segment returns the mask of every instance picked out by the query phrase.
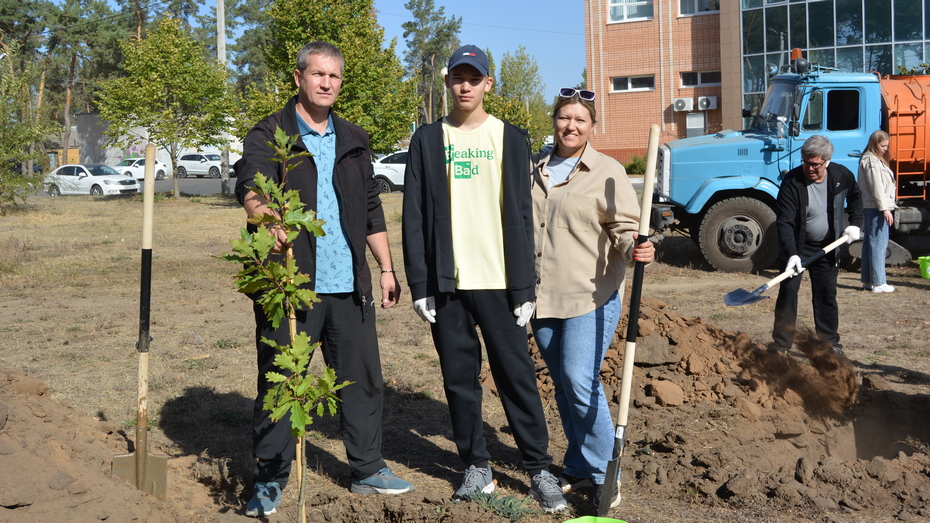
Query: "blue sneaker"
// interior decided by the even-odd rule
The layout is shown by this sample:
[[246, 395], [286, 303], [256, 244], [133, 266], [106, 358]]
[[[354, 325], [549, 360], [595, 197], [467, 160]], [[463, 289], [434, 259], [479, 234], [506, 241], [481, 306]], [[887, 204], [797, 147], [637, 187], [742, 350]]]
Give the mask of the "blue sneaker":
[[274, 514], [282, 499], [282, 490], [279, 483], [275, 482], [257, 482], [254, 486], [254, 491], [253, 496], [247, 504], [246, 508], [245, 515], [251, 517], [259, 517]]
[[416, 488], [413, 484], [402, 479], [396, 476], [387, 466], [373, 475], [361, 480], [352, 481], [350, 491], [357, 494], [388, 494], [393, 495], [400, 494], [416, 490]]

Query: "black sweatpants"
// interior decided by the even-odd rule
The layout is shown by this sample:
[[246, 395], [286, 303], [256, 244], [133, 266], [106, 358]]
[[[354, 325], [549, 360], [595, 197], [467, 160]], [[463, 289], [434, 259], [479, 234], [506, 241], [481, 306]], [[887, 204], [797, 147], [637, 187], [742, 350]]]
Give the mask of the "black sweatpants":
[[[325, 363], [335, 371], [338, 383], [349, 381], [354, 383], [336, 392], [341, 401], [338, 405], [342, 435], [351, 472], [351, 480], [365, 479], [387, 466], [381, 456], [381, 425], [383, 394], [383, 382], [375, 324], [373, 303], [362, 304], [354, 293], [339, 294], [319, 294], [320, 301], [311, 310], [298, 312], [298, 332], [305, 331], [310, 337], [311, 343], [320, 342]], [[253, 453], [257, 459], [255, 482], [276, 482], [286, 484], [295, 454], [295, 439], [291, 432], [289, 414], [276, 423], [270, 420], [270, 412], [263, 409], [264, 398], [271, 385], [264, 376], [269, 371], [284, 372], [273, 363], [277, 351], [260, 341], [263, 336], [282, 345], [290, 343], [286, 319], [276, 330], [272, 328], [257, 302], [255, 306], [258, 374], [258, 390], [254, 405], [253, 424]]]
[[[787, 350], [792, 346], [795, 335], [798, 306], [798, 293], [804, 273], [810, 277], [812, 290], [812, 301], [815, 329], [818, 336], [835, 346], [839, 345], [840, 338], [838, 334], [838, 306], [836, 300], [836, 283], [838, 275], [838, 269], [835, 262], [837, 251], [833, 250], [810, 264], [802, 274], [784, 281], [780, 285], [775, 307], [775, 317], [772, 337], [775, 345], [781, 350]], [[805, 245], [799, 255], [803, 262], [821, 250], [823, 246], [817, 245]], [[785, 270], [787, 261], [783, 259], [781, 269]]]
[[504, 290], [470, 290], [436, 296], [436, 323], [431, 325], [432, 336], [438, 353], [457, 448], [460, 456], [466, 465], [485, 465], [490, 458], [483, 432], [482, 389], [478, 378], [482, 362], [481, 346], [475, 326], [479, 326], [486, 346], [490, 368], [502, 402], [506, 416], [523, 459], [523, 466], [531, 475], [549, 466], [553, 458], [547, 453], [548, 431], [536, 382], [535, 367], [528, 351], [526, 328], [518, 327]]

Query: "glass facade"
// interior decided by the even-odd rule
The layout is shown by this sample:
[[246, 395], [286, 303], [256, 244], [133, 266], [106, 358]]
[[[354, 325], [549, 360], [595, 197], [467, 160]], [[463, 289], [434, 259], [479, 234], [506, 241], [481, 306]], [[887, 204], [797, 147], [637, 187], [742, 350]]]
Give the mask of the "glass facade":
[[789, 64], [791, 48], [801, 48], [805, 57], [813, 63], [850, 72], [877, 71], [883, 75], [900, 74], [900, 69], [919, 69], [930, 61], [930, 0], [740, 0], [741, 18], [743, 107], [754, 111], [759, 108], [766, 89], [768, 63], [780, 67]]

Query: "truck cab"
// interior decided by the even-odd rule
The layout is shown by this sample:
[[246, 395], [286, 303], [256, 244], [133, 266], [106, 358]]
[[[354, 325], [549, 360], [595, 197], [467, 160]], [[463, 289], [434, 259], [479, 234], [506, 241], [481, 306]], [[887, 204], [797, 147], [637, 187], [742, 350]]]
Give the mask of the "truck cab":
[[686, 229], [709, 263], [719, 270], [738, 272], [757, 272], [770, 268], [776, 260], [775, 203], [780, 183], [786, 173], [801, 164], [800, 148], [811, 135], [821, 134], [829, 138], [835, 149], [832, 160], [857, 173], [859, 159], [871, 133], [882, 126], [880, 81], [875, 74], [843, 73], [810, 65], [802, 58], [773, 76], [760, 113], [752, 116], [750, 128], [741, 131], [727, 130], [711, 135], [672, 141], [661, 146], [658, 157], [653, 223], [661, 231], [667, 228]]

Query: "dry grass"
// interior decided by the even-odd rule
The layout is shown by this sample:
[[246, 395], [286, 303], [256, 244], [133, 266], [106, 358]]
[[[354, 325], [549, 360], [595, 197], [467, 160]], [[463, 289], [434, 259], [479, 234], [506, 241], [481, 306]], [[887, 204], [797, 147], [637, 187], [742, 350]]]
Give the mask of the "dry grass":
[[[0, 366], [18, 369], [45, 381], [59, 400], [88, 414], [126, 428], [135, 426], [137, 375], [142, 199], [51, 198], [39, 196], [0, 219], [0, 242], [7, 247], [0, 251], [0, 347]], [[149, 440], [169, 455], [195, 455], [209, 463], [219, 459], [232, 476], [248, 477], [249, 431], [255, 378], [254, 325], [250, 300], [235, 291], [232, 281], [238, 268], [214, 257], [224, 251], [244, 223], [244, 212], [232, 197], [214, 196], [175, 200], [163, 199], [155, 203], [151, 315], [151, 349], [149, 379], [149, 423], [153, 430]], [[399, 394], [438, 400], [443, 394], [430, 335], [410, 308], [407, 294], [398, 308], [378, 312], [385, 382]], [[399, 237], [401, 194], [384, 197], [397, 275], [403, 280]], [[338, 429], [332, 420], [322, 420], [311, 430], [339, 455]], [[433, 369], [428, 373], [411, 372], [415, 363]], [[319, 369], [323, 358], [315, 357], [314, 364]]]
[[[57, 398], [89, 414], [127, 426], [134, 425], [139, 304], [142, 205], [139, 199], [48, 198], [35, 196], [26, 207], [14, 208], [0, 223], [0, 241], [9, 247], [0, 252], [0, 283], [4, 312], [0, 330], [5, 333], [0, 364], [26, 371], [47, 382]], [[183, 396], [186, 389], [205, 387], [221, 393], [249, 397], [253, 381], [249, 300], [236, 294], [230, 282], [236, 268], [212, 257], [223, 251], [243, 220], [243, 211], [231, 197], [157, 202], [154, 227], [151, 324], [150, 419], [153, 426], [159, 426], [166, 401]], [[171, 444], [156, 431], [155, 442]]]

